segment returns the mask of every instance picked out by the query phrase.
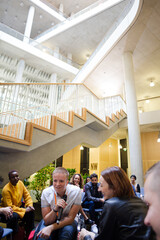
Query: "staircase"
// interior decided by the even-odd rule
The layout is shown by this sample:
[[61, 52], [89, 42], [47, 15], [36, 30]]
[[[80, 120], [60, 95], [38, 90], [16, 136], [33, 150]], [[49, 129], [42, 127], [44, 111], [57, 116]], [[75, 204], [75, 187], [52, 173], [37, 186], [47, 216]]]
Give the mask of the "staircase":
[[[13, 169], [17, 169], [20, 175], [20, 178], [23, 179], [29, 176], [49, 163], [58, 158], [78, 145], [81, 144], [91, 147], [97, 147], [113, 134], [119, 127], [119, 123], [126, 117], [126, 113], [122, 110], [121, 110], [115, 114], [111, 114], [111, 117], [105, 117], [105, 121], [94, 114], [89, 110], [85, 108], [82, 108], [79, 115], [76, 111], [70, 111], [67, 119], [63, 119], [65, 111], [57, 113], [54, 115], [49, 116], [48, 114], [31, 120], [27, 120], [25, 126], [22, 121], [15, 122], [13, 117], [9, 122], [11, 124], [4, 124], [4, 118], [1, 116], [1, 124], [5, 125], [0, 130], [0, 167], [1, 171], [0, 175], [4, 178], [3, 185], [8, 181], [7, 173]], [[19, 138], [17, 132], [21, 132], [20, 128], [24, 125], [25, 127], [24, 132], [24, 138]], [[13, 113], [20, 118], [20, 109], [19, 112]], [[10, 119], [10, 115], [5, 115], [5, 119]]]

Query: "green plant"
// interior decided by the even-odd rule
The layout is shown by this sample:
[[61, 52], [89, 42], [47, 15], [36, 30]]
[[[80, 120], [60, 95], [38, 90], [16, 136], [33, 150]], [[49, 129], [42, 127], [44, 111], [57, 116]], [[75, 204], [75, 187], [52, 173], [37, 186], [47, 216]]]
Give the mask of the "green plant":
[[76, 169], [75, 168], [73, 169], [67, 168], [67, 170], [69, 173], [69, 180], [70, 180], [72, 176], [76, 173]]
[[34, 176], [32, 181], [30, 182], [29, 187], [30, 190], [34, 190], [33, 194], [34, 194], [38, 202], [42, 201], [41, 200], [41, 196], [42, 192], [47, 186], [51, 185], [52, 177], [52, 172], [53, 172], [55, 168], [53, 164], [52, 163], [50, 164], [45, 167], [41, 169], [37, 172], [36, 173]]
[[86, 178], [89, 176], [86, 172], [85, 174], [81, 174], [82, 177], [84, 181], [84, 184], [86, 182]]

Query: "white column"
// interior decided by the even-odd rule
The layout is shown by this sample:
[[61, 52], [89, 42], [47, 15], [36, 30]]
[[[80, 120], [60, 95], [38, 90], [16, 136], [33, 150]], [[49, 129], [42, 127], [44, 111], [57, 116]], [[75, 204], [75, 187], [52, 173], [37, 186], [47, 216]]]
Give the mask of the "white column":
[[67, 55], [67, 63], [72, 64], [72, 55], [73, 54], [69, 53]]
[[17, 67], [16, 77], [16, 81], [14, 82], [18, 83], [21, 83], [22, 81], [23, 74], [25, 66], [25, 61], [21, 59], [18, 64]]
[[[17, 66], [17, 70], [16, 75], [15, 83], [21, 83], [23, 78], [23, 74], [25, 66], [25, 61], [21, 59], [18, 64]], [[16, 103], [18, 98], [19, 86], [20, 85], [15, 85], [15, 90], [13, 94], [13, 97], [12, 102], [15, 102]], [[16, 105], [15, 108], [16, 110]]]
[[[57, 99], [56, 95], [57, 91], [56, 92], [57, 86], [55, 85], [51, 85], [50, 88], [49, 93], [48, 104], [50, 108], [54, 115], [55, 115], [56, 109], [55, 111]], [[51, 76], [51, 81], [49, 82], [53, 83], [56, 83], [57, 81], [57, 74], [55, 73], [54, 72]]]
[[59, 13], [63, 15], [64, 9], [64, 7], [62, 3], [60, 3], [59, 8]]
[[29, 41], [29, 40], [31, 33], [33, 21], [35, 11], [35, 7], [31, 6], [29, 10], [28, 16], [27, 20], [24, 34], [24, 38], [23, 41], [28, 43]]
[[130, 155], [130, 160], [131, 174], [135, 174], [137, 177], [137, 181], [141, 184], [139, 185], [143, 186], [143, 169], [142, 160], [141, 145], [140, 132], [138, 114], [137, 102], [136, 97], [136, 93], [134, 76], [134, 72], [132, 54], [131, 52], [125, 52], [123, 56], [124, 69], [125, 77], [126, 100], [127, 104], [127, 110], [128, 130], [129, 145]]

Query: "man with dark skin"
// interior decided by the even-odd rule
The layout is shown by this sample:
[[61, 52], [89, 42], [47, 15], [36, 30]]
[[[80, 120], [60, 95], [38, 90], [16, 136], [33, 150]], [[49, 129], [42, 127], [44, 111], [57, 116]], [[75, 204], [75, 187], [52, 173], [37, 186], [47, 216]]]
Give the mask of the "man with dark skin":
[[[22, 220], [25, 224], [26, 235], [29, 236], [30, 231], [34, 228], [34, 212], [33, 202], [31, 197], [28, 191], [21, 180], [19, 180], [19, 175], [17, 171], [13, 170], [8, 173], [9, 179], [9, 183], [7, 183], [4, 187], [2, 191], [2, 206], [5, 207], [11, 207], [13, 210], [14, 221], [12, 227], [14, 233], [18, 232], [18, 218], [22, 219]], [[22, 197], [25, 204], [25, 207], [22, 207]]]

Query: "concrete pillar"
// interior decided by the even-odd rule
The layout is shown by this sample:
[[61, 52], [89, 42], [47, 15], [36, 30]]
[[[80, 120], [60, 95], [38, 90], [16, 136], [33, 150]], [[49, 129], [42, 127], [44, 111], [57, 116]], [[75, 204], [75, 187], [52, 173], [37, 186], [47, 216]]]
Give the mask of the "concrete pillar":
[[33, 21], [35, 11], [35, 7], [31, 6], [29, 10], [28, 16], [27, 20], [24, 34], [24, 38], [23, 41], [28, 43], [29, 41], [29, 40], [31, 33]]
[[131, 174], [135, 174], [137, 177], [137, 181], [142, 187], [143, 185], [143, 169], [142, 160], [141, 145], [140, 132], [138, 114], [137, 102], [136, 97], [136, 93], [134, 76], [134, 72], [132, 54], [131, 52], [125, 52], [123, 56], [124, 69], [125, 77], [126, 100], [127, 106], [127, 110], [128, 130], [129, 147], [130, 155], [130, 160]]
[[18, 83], [21, 83], [22, 81], [23, 74], [25, 66], [25, 61], [21, 59], [18, 64], [17, 67], [16, 77], [16, 81], [14, 82]]
[[64, 9], [64, 7], [62, 3], [60, 3], [59, 8], [59, 13], [63, 15]]
[[72, 64], [72, 55], [73, 54], [69, 53], [67, 55], [67, 63]]
[[[56, 115], [56, 111], [57, 95], [57, 86], [55, 85], [51, 85], [50, 88], [49, 93], [48, 104], [54, 115]], [[57, 81], [57, 75], [58, 74], [54, 73], [51, 75], [50, 82], [52, 83], [56, 83]]]

